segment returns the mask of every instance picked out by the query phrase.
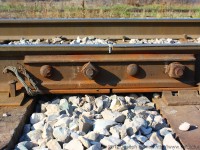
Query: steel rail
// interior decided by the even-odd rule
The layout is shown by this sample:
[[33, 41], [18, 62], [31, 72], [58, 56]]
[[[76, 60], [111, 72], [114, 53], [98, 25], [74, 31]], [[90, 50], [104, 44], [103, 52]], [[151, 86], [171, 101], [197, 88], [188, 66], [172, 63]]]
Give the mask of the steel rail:
[[96, 36], [101, 36], [113, 38], [123, 38], [119, 36], [130, 36], [141, 37], [139, 36], [148, 37], [168, 37], [179, 36], [186, 34], [192, 37], [197, 37], [200, 33], [200, 19], [25, 19], [27, 20], [21, 19], [13, 19], [9, 20], [5, 19], [0, 19], [0, 29], [1, 37], [5, 39], [7, 38], [22, 37], [36, 37], [55, 36], [59, 36], [63, 35], [76, 37], [77, 36], [87, 36], [91, 35]]
[[[200, 43], [191, 43], [187, 42], [176, 44], [130, 44], [127, 42], [118, 43], [113, 45], [89, 45], [67, 44], [52, 44], [22, 45], [9, 45], [5, 43], [10, 41], [22, 38], [29, 39], [46, 39], [63, 36], [70, 41], [80, 36], [82, 38], [88, 36], [93, 36], [97, 38], [108, 39], [118, 41], [122, 41], [124, 37], [129, 39], [136, 38], [145, 38], [149, 39], [162, 38], [168, 38], [181, 39], [186, 37], [190, 39], [200, 37], [200, 19], [25, 19], [0, 19], [0, 68], [7, 66], [15, 66], [19, 63], [24, 65], [32, 77], [37, 81], [39, 89], [44, 90], [40, 92], [45, 94], [45, 91], [71, 91], [77, 92], [78, 90], [95, 92], [104, 91], [114, 91], [118, 92], [143, 91], [142, 88], [146, 91], [159, 91], [162, 89], [179, 89], [196, 88], [200, 81], [199, 70], [200, 62], [199, 64]], [[11, 74], [0, 76], [0, 91], [5, 92], [9, 92], [8, 80], [9, 81], [17, 78]], [[19, 83], [15, 86], [19, 88]]]
[[[177, 44], [140, 44], [118, 43], [114, 45], [94, 45], [58, 44], [18, 45], [8, 45], [8, 42], [22, 38], [31, 39], [46, 39], [63, 36], [70, 40], [76, 39], [78, 35], [82, 38], [88, 36], [93, 36], [99, 38], [123, 41], [125, 37], [129, 39], [136, 38], [140, 39], [145, 38], [149, 39], [164, 38], [182, 39], [188, 41], [184, 38], [192, 39], [200, 37], [200, 19], [25, 19], [0, 19], [0, 68], [3, 70], [7, 66], [14, 68], [20, 64], [24, 66], [21, 73], [28, 79], [24, 80], [16, 70], [0, 76], [0, 106], [10, 105], [21, 105], [24, 98], [25, 89], [29, 90], [28, 94], [33, 96], [30, 92], [42, 94], [84, 94], [93, 93], [91, 94], [118, 93], [163, 92], [165, 102], [169, 105], [179, 105], [200, 104], [199, 86], [200, 80], [200, 43], [193, 43], [185, 42]], [[180, 107], [181, 113], [178, 119], [182, 121], [186, 117], [192, 118], [192, 121], [198, 121], [199, 110]], [[168, 110], [165, 116], [169, 116], [174, 108], [167, 109], [167, 107], [162, 107]], [[177, 114], [175, 120], [168, 118], [172, 125], [177, 122]], [[17, 77], [23, 84], [15, 82]], [[186, 140], [190, 143], [195, 143], [195, 140]], [[191, 112], [198, 114], [191, 117]], [[161, 103], [160, 99], [157, 104]], [[196, 135], [200, 134], [196, 132]]]

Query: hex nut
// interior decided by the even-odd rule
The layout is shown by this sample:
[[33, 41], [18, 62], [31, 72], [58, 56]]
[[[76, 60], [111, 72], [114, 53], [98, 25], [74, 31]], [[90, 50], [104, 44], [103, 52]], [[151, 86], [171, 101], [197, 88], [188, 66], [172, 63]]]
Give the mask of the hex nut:
[[181, 78], [183, 76], [185, 68], [185, 66], [178, 62], [174, 62], [170, 63], [170, 64], [166, 66], [165, 73], [166, 73], [170, 76], [168, 77], [175, 78]]
[[89, 79], [92, 79], [90, 80], [94, 79], [94, 78], [98, 73], [99, 72], [97, 68], [95, 67], [94, 66], [92, 63], [89, 62], [85, 64], [82, 68], [82, 72], [84, 75], [85, 76]]

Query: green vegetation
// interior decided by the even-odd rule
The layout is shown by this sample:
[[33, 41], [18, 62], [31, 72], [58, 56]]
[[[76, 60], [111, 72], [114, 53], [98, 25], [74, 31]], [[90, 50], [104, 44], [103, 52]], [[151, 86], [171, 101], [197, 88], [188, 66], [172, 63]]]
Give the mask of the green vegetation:
[[34, 2], [18, 2], [16, 1], [12, 3], [6, 2], [1, 2], [0, 9], [0, 17], [3, 18], [143, 18], [147, 17], [158, 18], [176, 18], [185, 17], [196, 18], [200, 18], [200, 5], [188, 5], [168, 4], [156, 4], [140, 6], [123, 5], [121, 4], [110, 6], [90, 6], [78, 5], [74, 4], [70, 5], [64, 1], [58, 2], [51, 2], [53, 1], [45, 2], [40, 1]]

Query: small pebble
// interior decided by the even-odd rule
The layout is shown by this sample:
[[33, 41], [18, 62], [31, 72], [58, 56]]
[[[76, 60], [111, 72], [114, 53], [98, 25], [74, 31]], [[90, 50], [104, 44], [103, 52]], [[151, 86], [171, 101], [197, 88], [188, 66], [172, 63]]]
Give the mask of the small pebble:
[[120, 145], [123, 141], [119, 139], [112, 136], [108, 136], [110, 137], [105, 137], [102, 139], [101, 139], [100, 143], [105, 146], [115, 146]]
[[79, 136], [78, 138], [83, 145], [84, 147], [89, 148], [91, 145], [88, 139], [84, 138], [83, 136]]
[[47, 146], [49, 150], [61, 150], [62, 149], [60, 145], [57, 141], [58, 140], [52, 139], [51, 140], [47, 142]]
[[3, 115], [1, 116], [6, 117], [11, 116], [11, 114], [7, 113], [3, 113]]
[[84, 150], [84, 148], [81, 142], [77, 139], [75, 139], [71, 140], [69, 143], [65, 143], [63, 144], [63, 148], [67, 150]]
[[188, 131], [190, 128], [190, 124], [186, 122], [182, 123], [179, 127], [179, 130], [184, 131]]
[[44, 119], [45, 117], [46, 116], [42, 113], [33, 113], [30, 118], [30, 123], [33, 124], [37, 123]]
[[168, 134], [164, 137], [163, 142], [163, 146], [167, 149], [170, 147], [177, 147], [175, 148], [179, 150], [183, 150], [183, 148], [181, 146], [174, 138], [171, 134]]

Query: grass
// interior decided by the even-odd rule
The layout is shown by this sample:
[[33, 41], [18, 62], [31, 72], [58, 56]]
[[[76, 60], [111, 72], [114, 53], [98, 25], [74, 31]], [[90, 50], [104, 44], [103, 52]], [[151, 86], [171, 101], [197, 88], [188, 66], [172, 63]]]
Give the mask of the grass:
[[169, 4], [156, 4], [140, 6], [141, 7], [121, 4], [110, 6], [86, 6], [84, 7], [80, 5], [74, 4], [69, 5], [66, 1], [56, 2], [49, 1], [23, 2], [13, 1], [15, 2], [5, 2], [1, 3], [0, 8], [0, 17], [3, 18], [143, 18], [147, 17], [160, 18], [176, 18], [185, 17], [196, 18], [200, 18], [200, 4], [191, 5]]

